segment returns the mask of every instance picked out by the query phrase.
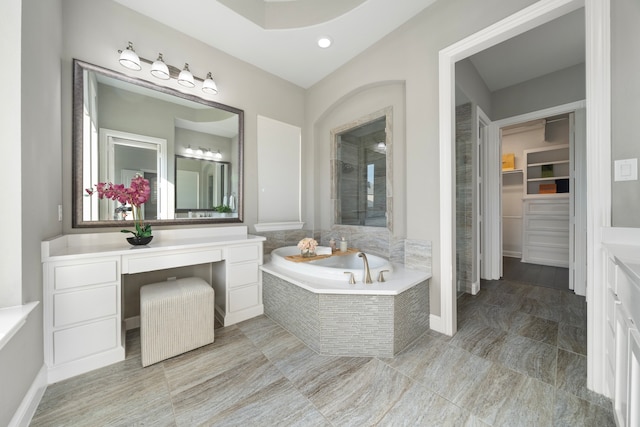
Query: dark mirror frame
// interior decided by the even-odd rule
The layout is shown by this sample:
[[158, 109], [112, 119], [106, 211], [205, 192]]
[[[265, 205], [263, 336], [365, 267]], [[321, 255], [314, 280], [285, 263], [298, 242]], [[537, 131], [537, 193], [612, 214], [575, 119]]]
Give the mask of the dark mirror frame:
[[243, 195], [244, 181], [243, 167], [244, 163], [244, 111], [239, 109], [175, 90], [171, 88], [160, 86], [148, 81], [133, 77], [108, 69], [75, 59], [73, 65], [72, 156], [72, 228], [129, 227], [133, 226], [133, 221], [104, 220], [84, 221], [82, 213], [83, 199], [86, 193], [83, 187], [83, 164], [82, 160], [83, 150], [83, 106], [84, 84], [84, 70], [92, 71], [112, 78], [166, 94], [237, 114], [239, 127], [238, 138], [238, 165], [233, 167], [238, 174], [238, 186], [237, 217], [221, 218], [212, 218], [208, 217], [198, 218], [147, 220], [144, 222], [156, 226], [173, 225], [193, 225], [215, 223], [242, 223], [244, 215], [244, 199]]

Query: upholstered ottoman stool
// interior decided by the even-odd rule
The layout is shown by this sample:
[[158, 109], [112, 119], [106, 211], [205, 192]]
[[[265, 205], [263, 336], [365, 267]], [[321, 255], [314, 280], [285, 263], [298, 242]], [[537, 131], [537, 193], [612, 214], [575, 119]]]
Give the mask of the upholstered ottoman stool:
[[214, 290], [207, 282], [199, 278], [193, 277], [145, 285], [140, 288], [141, 358], [143, 367], [147, 366], [208, 344], [214, 342]]

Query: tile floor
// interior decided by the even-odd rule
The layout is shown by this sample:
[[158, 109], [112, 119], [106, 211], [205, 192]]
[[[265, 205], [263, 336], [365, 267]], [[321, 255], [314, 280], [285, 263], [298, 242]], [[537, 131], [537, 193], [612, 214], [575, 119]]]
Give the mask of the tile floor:
[[615, 426], [610, 401], [586, 389], [586, 308], [584, 299], [568, 292], [504, 280], [483, 283], [479, 296], [464, 295], [458, 299], [459, 332], [452, 338], [429, 331], [396, 357], [384, 359], [320, 356], [265, 316], [216, 330], [215, 343], [146, 368], [140, 365], [139, 334], [136, 329], [127, 333], [127, 357], [125, 361], [49, 386], [32, 421], [32, 426], [184, 426], [207, 425], [236, 426], [558, 426]]

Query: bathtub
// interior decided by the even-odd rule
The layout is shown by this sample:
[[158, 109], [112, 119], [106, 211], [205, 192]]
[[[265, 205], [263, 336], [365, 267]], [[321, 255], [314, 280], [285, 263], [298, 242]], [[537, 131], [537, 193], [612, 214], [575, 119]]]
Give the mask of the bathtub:
[[[377, 256], [367, 254], [373, 284], [363, 284], [363, 260], [355, 254], [335, 255], [328, 258], [302, 262], [287, 261], [286, 256], [300, 254], [296, 246], [275, 249], [266, 263], [262, 265], [264, 314], [295, 335], [312, 349], [323, 355], [378, 357], [391, 357], [406, 347], [429, 328], [429, 273], [408, 269]], [[390, 270], [385, 276], [385, 282], [376, 281], [380, 270]], [[354, 273], [357, 283], [351, 285], [345, 271]]]
[[[271, 254], [271, 259], [272, 263], [285, 269], [296, 273], [309, 275], [320, 278], [345, 282], [349, 282], [349, 275], [344, 273], [353, 273], [356, 281], [361, 281], [363, 276], [364, 266], [363, 258], [358, 257], [356, 252], [342, 255], [338, 252], [332, 257], [302, 262], [293, 262], [286, 259], [287, 256], [300, 254], [300, 250], [294, 246], [275, 249]], [[385, 273], [385, 279], [389, 279], [394, 266], [384, 258], [370, 254], [366, 254], [371, 274], [371, 278], [375, 281], [378, 277], [380, 271], [389, 270]]]

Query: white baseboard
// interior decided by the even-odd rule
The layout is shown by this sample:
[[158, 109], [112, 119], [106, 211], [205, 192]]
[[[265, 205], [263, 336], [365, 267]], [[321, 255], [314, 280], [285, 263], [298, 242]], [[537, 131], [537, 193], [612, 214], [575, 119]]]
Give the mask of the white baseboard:
[[47, 385], [47, 372], [46, 365], [43, 364], [41, 368], [18, 408], [9, 424], [9, 427], [28, 427], [45, 392]]
[[433, 315], [435, 314], [430, 314], [429, 323], [430, 321], [430, 329], [440, 333], [444, 333], [444, 327], [443, 322], [441, 316]]
[[516, 258], [522, 258], [522, 252], [515, 251], [511, 251], [503, 250], [503, 256], [507, 257]]
[[127, 317], [124, 321], [125, 325], [125, 331], [130, 331], [128, 330], [136, 329], [140, 327], [140, 316], [136, 316], [128, 318]]

